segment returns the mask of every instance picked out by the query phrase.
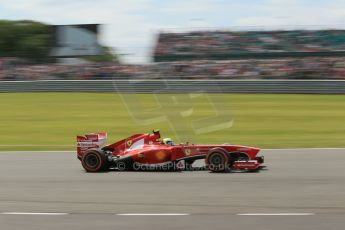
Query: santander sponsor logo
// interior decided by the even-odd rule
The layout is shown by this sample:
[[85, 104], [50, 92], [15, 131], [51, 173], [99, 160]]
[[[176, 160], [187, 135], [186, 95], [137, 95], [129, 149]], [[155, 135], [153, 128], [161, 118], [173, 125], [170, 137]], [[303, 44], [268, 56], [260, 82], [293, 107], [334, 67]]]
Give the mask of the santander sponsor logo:
[[83, 148], [87, 147], [90, 148], [97, 147], [99, 146], [95, 143], [89, 142], [79, 142], [77, 145], [77, 147], [85, 147]]
[[98, 141], [98, 135], [87, 135], [86, 138], [87, 136], [87, 140], [92, 141]]

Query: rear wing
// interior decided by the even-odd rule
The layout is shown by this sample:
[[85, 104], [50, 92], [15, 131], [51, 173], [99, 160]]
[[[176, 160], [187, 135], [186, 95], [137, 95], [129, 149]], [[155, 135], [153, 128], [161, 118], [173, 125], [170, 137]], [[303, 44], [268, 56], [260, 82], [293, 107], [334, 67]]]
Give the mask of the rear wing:
[[107, 138], [107, 133], [103, 132], [98, 132], [100, 133], [95, 133], [87, 134], [84, 136], [77, 136], [77, 155], [80, 160], [84, 154], [86, 150], [93, 148], [98, 148], [102, 147], [105, 143]]

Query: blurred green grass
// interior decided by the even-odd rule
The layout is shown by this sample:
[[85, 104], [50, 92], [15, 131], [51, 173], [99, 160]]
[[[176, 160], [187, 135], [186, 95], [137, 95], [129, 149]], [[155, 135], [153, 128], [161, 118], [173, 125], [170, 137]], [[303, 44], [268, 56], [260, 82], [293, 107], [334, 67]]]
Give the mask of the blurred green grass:
[[[1, 93], [0, 98], [0, 150], [73, 150], [75, 145], [75, 135], [89, 132], [104, 131], [108, 132], [109, 138], [108, 143], [125, 137], [134, 133], [149, 132], [154, 128], [160, 128], [162, 136], [176, 137], [167, 122], [161, 121], [155, 124], [146, 124], [134, 121], [130, 115], [119, 94], [103, 93]], [[235, 94], [213, 95], [208, 96], [225, 97], [225, 102], [231, 109], [229, 116], [233, 118], [233, 127], [210, 133], [195, 136], [191, 138], [201, 143], [233, 143], [268, 148], [331, 147], [345, 147], [345, 95], [300, 95], [278, 94]], [[193, 105], [195, 112], [188, 119], [192, 120], [211, 115], [210, 106], [202, 99]], [[154, 95], [146, 94], [140, 94], [143, 108], [155, 108], [155, 103]], [[176, 107], [172, 106], [169, 112], [169, 105], [163, 109], [166, 114], [173, 113]], [[180, 127], [177, 134], [187, 131]], [[163, 94], [159, 97], [172, 97], [168, 94]], [[135, 113], [140, 114], [140, 110]]]

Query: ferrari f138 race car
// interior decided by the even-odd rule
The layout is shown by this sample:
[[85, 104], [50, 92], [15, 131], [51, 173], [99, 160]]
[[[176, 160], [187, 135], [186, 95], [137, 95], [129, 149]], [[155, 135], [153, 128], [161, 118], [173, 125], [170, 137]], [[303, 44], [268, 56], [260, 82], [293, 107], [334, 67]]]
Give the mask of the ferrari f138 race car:
[[150, 134], [136, 134], [109, 145], [104, 145], [107, 138], [107, 133], [101, 133], [87, 134], [84, 136], [77, 136], [77, 157], [81, 162], [84, 169], [88, 172], [98, 172], [113, 169], [122, 170], [120, 171], [129, 170], [154, 169], [173, 170], [177, 169], [181, 170], [186, 169], [191, 169], [194, 161], [200, 159], [205, 159], [206, 164], [205, 168], [213, 172], [225, 172], [233, 170], [257, 171], [263, 167], [264, 156], [256, 156], [260, 150], [259, 148], [225, 144], [219, 145], [199, 145], [186, 143], [174, 145], [170, 138], [165, 138], [161, 141], [161, 136], [159, 130], [155, 130]]

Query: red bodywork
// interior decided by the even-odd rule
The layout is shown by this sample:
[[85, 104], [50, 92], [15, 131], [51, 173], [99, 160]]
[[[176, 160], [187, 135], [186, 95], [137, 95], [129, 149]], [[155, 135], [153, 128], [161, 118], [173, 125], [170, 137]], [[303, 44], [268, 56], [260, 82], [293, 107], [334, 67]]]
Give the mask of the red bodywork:
[[85, 153], [91, 149], [98, 149], [106, 154], [108, 158], [107, 159], [113, 162], [120, 162], [125, 160], [139, 164], [147, 164], [151, 165], [158, 164], [162, 164], [170, 162], [178, 162], [183, 160], [191, 162], [197, 159], [202, 159], [207, 157], [207, 154], [216, 149], [219, 149], [227, 153], [230, 159], [233, 158], [231, 165], [231, 169], [242, 169], [255, 170], [259, 168], [263, 162], [263, 157], [257, 157], [257, 155], [260, 150], [259, 148], [249, 147], [238, 145], [231, 145], [227, 144], [217, 145], [198, 145], [186, 143], [187, 144], [169, 145], [163, 144], [160, 140], [160, 134], [159, 133], [147, 134], [136, 134], [124, 139], [109, 145], [103, 146], [107, 136], [106, 133], [89, 134], [84, 136], [77, 136], [77, 155], [80, 160], [82, 160]]

